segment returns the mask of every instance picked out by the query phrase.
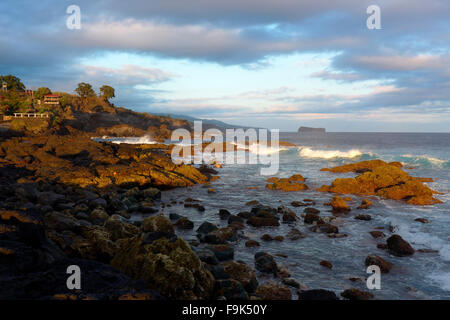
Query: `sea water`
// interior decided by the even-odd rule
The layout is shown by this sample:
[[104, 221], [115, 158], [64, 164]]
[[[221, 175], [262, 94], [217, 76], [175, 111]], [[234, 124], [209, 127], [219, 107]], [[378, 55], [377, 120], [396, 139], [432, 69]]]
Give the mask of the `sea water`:
[[[431, 177], [435, 181], [426, 184], [431, 188], [444, 194], [435, 196], [444, 203], [428, 206], [416, 206], [397, 201], [369, 197], [374, 206], [366, 210], [356, 210], [363, 197], [352, 196], [351, 213], [342, 215], [334, 222], [339, 228], [339, 232], [347, 234], [346, 238], [333, 239], [321, 234], [311, 232], [301, 219], [294, 226], [305, 234], [306, 238], [295, 241], [265, 242], [259, 238], [264, 234], [286, 236], [293, 225], [283, 224], [279, 227], [255, 228], [248, 226], [243, 230], [243, 238], [235, 244], [235, 260], [242, 260], [254, 268], [254, 254], [260, 250], [273, 254], [277, 262], [285, 266], [296, 279], [311, 289], [328, 289], [339, 293], [350, 287], [368, 291], [364, 280], [351, 282], [349, 278], [367, 277], [365, 259], [368, 255], [376, 254], [392, 263], [393, 267], [390, 272], [381, 276], [381, 290], [371, 290], [377, 299], [450, 299], [450, 133], [337, 133], [315, 134], [280, 133], [280, 140], [296, 143], [296, 147], [283, 147], [280, 151], [280, 165], [277, 177], [287, 177], [299, 173], [305, 177], [310, 190], [297, 192], [282, 192], [265, 189], [267, 176], [260, 176], [260, 165], [226, 164], [219, 171], [220, 179], [210, 185], [217, 192], [212, 194], [201, 186], [181, 188], [163, 192], [162, 202], [181, 201], [188, 197], [200, 200], [206, 211], [201, 213], [191, 208], [184, 208], [182, 204], [161, 207], [162, 214], [177, 213], [187, 217], [196, 224], [193, 231], [178, 231], [179, 235], [188, 240], [195, 240], [195, 230], [204, 220], [226, 227], [226, 221], [220, 221], [218, 214], [219, 209], [226, 209], [234, 214], [252, 209], [244, 204], [251, 200], [258, 200], [261, 204], [277, 207], [284, 204], [300, 216], [305, 207], [294, 208], [289, 204], [293, 201], [302, 201], [307, 198], [314, 200], [321, 216], [331, 216], [330, 207], [323, 204], [331, 200], [332, 194], [314, 191], [322, 185], [331, 183], [335, 178], [356, 176], [352, 173], [337, 174], [320, 171], [320, 169], [364, 160], [377, 159], [402, 162], [410, 175], [420, 177]], [[416, 249], [430, 249], [434, 252], [418, 252], [408, 257], [396, 257], [377, 247], [377, 243], [385, 243], [385, 239], [373, 239], [369, 232], [381, 227], [388, 238], [391, 233], [387, 230], [391, 227]], [[255, 248], [246, 248], [244, 244], [249, 238], [259, 241], [262, 246]], [[354, 214], [371, 214], [372, 221], [354, 220]], [[259, 283], [275, 279], [257, 272]], [[318, 263], [322, 260], [329, 260], [333, 265], [331, 271]], [[426, 218], [432, 222], [427, 225], [413, 220], [417, 218]], [[276, 254], [288, 255], [286, 259]]]

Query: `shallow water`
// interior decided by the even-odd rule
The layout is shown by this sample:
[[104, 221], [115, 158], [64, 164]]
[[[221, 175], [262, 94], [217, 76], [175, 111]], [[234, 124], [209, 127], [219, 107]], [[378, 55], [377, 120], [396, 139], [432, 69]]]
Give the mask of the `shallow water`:
[[[261, 251], [286, 254], [289, 258], [275, 257], [276, 261], [286, 266], [294, 278], [311, 288], [333, 289], [337, 294], [350, 287], [366, 290], [365, 282], [351, 282], [348, 277], [366, 277], [364, 260], [370, 254], [377, 254], [394, 264], [392, 271], [381, 276], [381, 290], [372, 291], [377, 299], [450, 299], [450, 206], [449, 202], [450, 176], [450, 134], [348, 133], [329, 133], [321, 135], [303, 135], [295, 133], [280, 134], [280, 140], [292, 142], [299, 146], [280, 151], [280, 168], [277, 177], [288, 177], [297, 172], [307, 178], [308, 191], [282, 193], [265, 189], [265, 180], [269, 177], [260, 175], [260, 165], [225, 165], [219, 172], [220, 179], [211, 184], [217, 193], [208, 195], [207, 188], [199, 186], [163, 192], [162, 202], [168, 203], [173, 200], [182, 201], [188, 197], [199, 199], [207, 211], [200, 213], [194, 209], [185, 209], [182, 204], [161, 208], [163, 214], [176, 213], [186, 216], [195, 223], [195, 229], [204, 221], [209, 221], [225, 227], [226, 223], [218, 218], [219, 209], [227, 209], [234, 214], [251, 209], [244, 204], [252, 199], [273, 207], [285, 205], [300, 215], [305, 207], [295, 208], [289, 205], [293, 200], [314, 199], [321, 216], [332, 216], [329, 207], [323, 205], [331, 199], [330, 194], [313, 191], [339, 177], [355, 176], [351, 174], [337, 174], [321, 172], [320, 168], [377, 158], [387, 161], [401, 161], [408, 167], [415, 167], [406, 171], [413, 176], [432, 177], [435, 181], [427, 184], [432, 188], [445, 194], [436, 196], [445, 203], [431, 206], [411, 206], [398, 201], [370, 198], [375, 205], [367, 210], [356, 210], [362, 198], [355, 196], [350, 204], [353, 209], [350, 213], [341, 215], [337, 224], [341, 233], [348, 234], [346, 238], [334, 239], [309, 231], [301, 220], [294, 225], [308, 237], [296, 241], [266, 242], [259, 239], [263, 233], [286, 236], [292, 225], [283, 224], [279, 227], [255, 228], [247, 225], [243, 232], [245, 237], [257, 240], [262, 246], [257, 248], [247, 248], [243, 245], [247, 239], [241, 239], [236, 245], [235, 258], [254, 266], [254, 252]], [[389, 236], [388, 225], [394, 226], [397, 232], [416, 249], [434, 249], [436, 253], [416, 253], [410, 257], [395, 257], [375, 246], [385, 240], [374, 240], [368, 232], [384, 226], [383, 232]], [[358, 213], [371, 214], [372, 221], [360, 221], [353, 218]], [[319, 265], [320, 260], [330, 260], [333, 264], [332, 271]], [[195, 231], [184, 231], [179, 234], [187, 239], [195, 239]], [[419, 216], [432, 220], [428, 225], [413, 220]], [[260, 283], [271, 279], [258, 273]], [[250, 191], [249, 187], [259, 187]]]

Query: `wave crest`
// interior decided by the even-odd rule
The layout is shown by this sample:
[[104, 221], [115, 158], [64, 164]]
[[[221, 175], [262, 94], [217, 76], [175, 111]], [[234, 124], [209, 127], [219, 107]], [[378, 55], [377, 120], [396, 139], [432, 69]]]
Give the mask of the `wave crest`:
[[314, 150], [310, 148], [306, 147], [301, 147], [299, 150], [299, 155], [303, 157], [310, 158], [321, 158], [325, 159], [340, 158], [353, 158], [362, 156], [363, 154], [360, 150], [356, 149], [352, 149], [348, 151], [330, 150]]

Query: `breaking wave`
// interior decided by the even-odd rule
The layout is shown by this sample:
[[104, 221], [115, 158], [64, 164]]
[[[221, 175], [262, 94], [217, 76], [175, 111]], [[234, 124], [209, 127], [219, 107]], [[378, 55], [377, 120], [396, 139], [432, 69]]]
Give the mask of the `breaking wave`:
[[331, 158], [353, 158], [360, 157], [365, 154], [363, 153], [357, 149], [352, 149], [348, 151], [330, 150], [314, 150], [308, 147], [300, 147], [299, 150], [299, 154], [301, 157], [312, 158], [333, 159]]
[[104, 136], [100, 138], [91, 138], [94, 140], [98, 142], [109, 142], [117, 144], [123, 144], [121, 143], [132, 144], [156, 144], [159, 142], [152, 140], [151, 136], [146, 135], [148, 136], [136, 137], [112, 137]]

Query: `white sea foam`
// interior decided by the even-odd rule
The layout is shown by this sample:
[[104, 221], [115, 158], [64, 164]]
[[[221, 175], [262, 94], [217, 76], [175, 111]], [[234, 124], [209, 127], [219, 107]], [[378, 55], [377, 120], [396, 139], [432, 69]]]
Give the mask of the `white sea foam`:
[[112, 137], [104, 136], [100, 138], [93, 138], [93, 140], [100, 142], [109, 142], [117, 144], [123, 144], [121, 143], [132, 144], [157, 144], [158, 142], [153, 140], [150, 135], [145, 135], [147, 136], [137, 137]]
[[428, 276], [429, 280], [430, 279], [441, 287], [443, 290], [450, 291], [450, 273], [446, 272], [441, 272], [443, 273], [434, 273]]
[[289, 150], [285, 147], [277, 147], [277, 148], [261, 144], [251, 144], [248, 148], [250, 153], [261, 155], [269, 155], [277, 152]]
[[308, 147], [301, 147], [300, 146], [299, 151], [300, 156], [308, 158], [321, 158], [325, 159], [340, 158], [353, 158], [361, 156], [363, 154], [360, 150], [356, 149], [352, 149], [348, 151], [330, 150], [314, 150]]
[[426, 155], [417, 155], [405, 154], [400, 157], [405, 158], [401, 160], [403, 162], [415, 164], [427, 163], [427, 162], [431, 164], [432, 165], [442, 166], [443, 164], [448, 163], [448, 160], [439, 159], [437, 158]]

